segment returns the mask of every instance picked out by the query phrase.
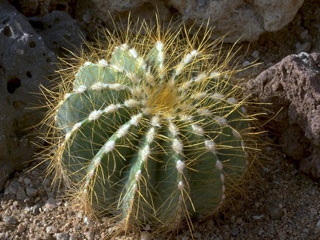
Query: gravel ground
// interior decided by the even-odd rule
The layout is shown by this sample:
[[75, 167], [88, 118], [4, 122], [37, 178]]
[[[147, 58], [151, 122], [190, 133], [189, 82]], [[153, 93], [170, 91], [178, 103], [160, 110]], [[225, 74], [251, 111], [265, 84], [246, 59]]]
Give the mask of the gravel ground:
[[[261, 151], [266, 155], [262, 158], [267, 160], [260, 172], [260, 177], [249, 184], [249, 190], [247, 198], [239, 201], [239, 207], [236, 211], [227, 213], [218, 217], [209, 219], [204, 222], [195, 221], [193, 235], [194, 239], [213, 239], [217, 240], [230, 239], [249, 239], [312, 240], [320, 239], [320, 182], [298, 172], [296, 165], [284, 156], [277, 147], [269, 146]], [[0, 193], [0, 240], [21, 239], [47, 239], [67, 240], [84, 239], [110, 239], [110, 234], [117, 230], [110, 219], [105, 218], [100, 220], [88, 219], [80, 210], [72, 209], [72, 203], [59, 197], [51, 183], [52, 178], [45, 176], [45, 164], [33, 169], [38, 163], [34, 162], [31, 167], [17, 173], [7, 182], [4, 193]], [[281, 31], [264, 35], [255, 43], [251, 44], [250, 49], [247, 53], [246, 62], [257, 58], [263, 64], [250, 73], [251, 77], [277, 62], [287, 55], [301, 51], [320, 51], [320, 20], [316, 13], [320, 13], [318, 0], [312, 0], [306, 2], [292, 23]], [[153, 239], [147, 229], [140, 235], [131, 235], [115, 237], [114, 239]], [[192, 239], [190, 231], [186, 230], [172, 238], [184, 240]], [[158, 236], [154, 239], [168, 239], [168, 236]]]
[[[320, 184], [306, 176], [299, 173], [295, 165], [289, 161], [275, 148], [267, 147], [265, 151], [268, 159], [260, 173], [260, 178], [250, 183], [247, 199], [240, 202], [238, 210], [203, 222], [195, 221], [193, 235], [194, 239], [266, 239], [283, 239], [312, 240], [320, 239]], [[111, 220], [106, 218], [99, 220], [89, 219], [79, 210], [74, 210], [70, 202], [66, 200], [62, 200], [55, 192], [50, 183], [51, 178], [45, 176], [45, 164], [32, 170], [28, 169], [16, 174], [7, 184], [4, 193], [0, 194], [0, 239], [55, 239], [59, 240], [92, 239], [110, 239], [110, 235], [116, 230]], [[147, 229], [140, 235], [114, 237], [116, 239], [152, 239]], [[191, 240], [191, 233], [187, 230], [180, 233], [172, 239]], [[167, 236], [158, 236], [154, 239], [167, 239]]]

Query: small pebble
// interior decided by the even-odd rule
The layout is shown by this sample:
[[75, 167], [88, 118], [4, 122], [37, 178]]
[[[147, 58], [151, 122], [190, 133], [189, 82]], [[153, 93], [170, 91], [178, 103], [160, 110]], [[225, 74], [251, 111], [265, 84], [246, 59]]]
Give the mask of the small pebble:
[[88, 217], [84, 217], [83, 220], [83, 221], [85, 224], [89, 224], [89, 220]]
[[140, 240], [151, 240], [151, 236], [149, 232], [143, 231], [145, 232], [141, 232], [141, 235]]
[[56, 200], [53, 198], [49, 198], [46, 202], [44, 206], [44, 209], [51, 210], [55, 208], [56, 206]]
[[91, 19], [91, 16], [90, 11], [89, 13], [88, 11], [84, 13], [82, 18], [85, 23], [90, 23]]
[[43, 183], [45, 189], [46, 188], [50, 188], [51, 182], [48, 178], [46, 178]]
[[18, 224], [18, 220], [14, 217], [10, 216], [4, 216], [3, 219], [4, 222], [9, 223], [13, 225], [17, 225]]
[[49, 226], [47, 227], [46, 228], [46, 233], [53, 234], [57, 232], [57, 228], [53, 226]]
[[259, 220], [263, 218], [265, 216], [263, 215], [256, 215], [252, 217], [254, 220]]
[[242, 65], [244, 67], [246, 67], [250, 65], [251, 63], [247, 60], [243, 62]]
[[32, 209], [32, 214], [34, 215], [38, 215], [40, 212], [40, 206], [37, 204], [33, 206]]
[[265, 230], [261, 229], [258, 231], [258, 235], [260, 236], [263, 235], [264, 231]]
[[17, 229], [18, 233], [23, 233], [26, 229], [26, 225], [24, 224], [19, 224]]
[[64, 232], [65, 233], [59, 233], [55, 234], [56, 239], [59, 240], [69, 240], [69, 234]]
[[236, 223], [239, 225], [241, 225], [243, 222], [242, 218], [240, 216], [238, 219], [237, 217]]
[[16, 196], [18, 200], [24, 200], [27, 196], [25, 192], [23, 187], [19, 186], [17, 191]]
[[79, 211], [76, 215], [77, 218], [82, 219], [83, 217], [83, 215], [81, 211]]
[[78, 237], [76, 233], [71, 233], [69, 237], [69, 240], [78, 240]]
[[315, 229], [316, 233], [320, 233], [320, 218], [316, 224]]
[[21, 176], [18, 177], [18, 182], [21, 183], [23, 183], [23, 177]]
[[150, 231], [151, 229], [150, 225], [148, 224], [147, 224], [144, 229], [146, 231]]
[[232, 227], [231, 231], [231, 235], [235, 237], [236, 236], [239, 234], [239, 228], [237, 227]]
[[30, 185], [31, 181], [29, 178], [24, 178], [23, 181], [25, 185]]
[[266, 226], [265, 230], [266, 228], [266, 232], [267, 232], [272, 235], [276, 233], [275, 228], [273, 224], [268, 224], [270, 225]]
[[2, 232], [6, 232], [7, 229], [10, 228], [10, 224], [5, 222], [0, 222], [0, 234]]
[[196, 232], [192, 235], [197, 239], [202, 239], [201, 233], [200, 232]]
[[4, 194], [6, 195], [11, 194], [16, 195], [19, 187], [20, 187], [20, 186], [19, 182], [15, 179], [13, 179], [6, 188]]
[[256, 49], [251, 55], [255, 58], [257, 58], [255, 59], [259, 58], [259, 53]]
[[37, 189], [33, 188], [28, 186], [26, 189], [27, 196], [31, 197], [35, 197], [37, 195], [38, 191]]
[[272, 206], [274, 205], [268, 207], [268, 212], [272, 220], [277, 220], [281, 219], [284, 214], [284, 213], [283, 209], [277, 206]]
[[88, 232], [84, 232], [84, 234], [87, 240], [94, 240], [94, 233], [91, 231], [86, 231]]

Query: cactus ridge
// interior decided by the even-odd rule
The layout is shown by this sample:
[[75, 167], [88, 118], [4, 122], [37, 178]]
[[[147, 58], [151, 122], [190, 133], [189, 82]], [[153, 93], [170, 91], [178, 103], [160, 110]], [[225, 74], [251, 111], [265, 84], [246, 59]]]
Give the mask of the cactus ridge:
[[230, 81], [236, 70], [226, 70], [232, 56], [229, 52], [222, 61], [221, 49], [216, 53], [213, 49], [215, 42], [209, 43], [209, 30], [201, 41], [197, 36], [189, 38], [187, 33], [183, 38], [181, 32], [170, 29], [162, 35], [158, 28], [153, 29], [144, 25], [146, 36], [139, 30], [133, 38], [128, 32], [123, 44], [113, 35], [109, 35], [108, 50], [90, 48], [99, 52], [93, 57], [80, 57], [78, 66], [73, 65], [73, 71], [69, 71], [56, 105], [52, 109], [50, 114], [54, 119], [53, 127], [59, 137], [54, 149], [55, 153], [51, 165], [65, 180], [78, 198], [89, 210], [102, 215], [115, 216], [126, 223], [126, 226], [149, 224], [162, 231], [178, 227], [184, 219], [192, 227], [191, 216], [210, 216], [226, 203], [229, 189], [236, 188], [241, 182], [250, 163], [247, 155], [250, 150], [246, 145], [246, 139], [249, 133], [251, 117], [246, 114], [245, 100], [241, 98], [241, 88]]

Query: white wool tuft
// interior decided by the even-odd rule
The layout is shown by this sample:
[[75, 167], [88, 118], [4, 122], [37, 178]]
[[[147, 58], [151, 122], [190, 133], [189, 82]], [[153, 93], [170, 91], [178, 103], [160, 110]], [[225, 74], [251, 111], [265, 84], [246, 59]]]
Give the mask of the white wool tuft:
[[114, 150], [115, 146], [115, 141], [108, 141], [104, 146], [104, 148], [103, 149], [105, 154], [106, 154]]
[[88, 118], [89, 121], [93, 121], [98, 119], [101, 115], [103, 112], [104, 111], [99, 110], [95, 110], [91, 112]]

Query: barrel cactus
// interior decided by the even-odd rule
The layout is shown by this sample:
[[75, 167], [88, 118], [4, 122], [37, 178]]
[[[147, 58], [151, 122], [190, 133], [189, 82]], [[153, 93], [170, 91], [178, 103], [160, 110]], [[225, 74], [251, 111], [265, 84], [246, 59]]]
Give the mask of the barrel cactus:
[[180, 31], [177, 27], [164, 30], [160, 27], [153, 28], [143, 24], [120, 34], [106, 33], [107, 41], [90, 47], [88, 52], [68, 62], [68, 67], [60, 71], [63, 80], [58, 96], [51, 103], [52, 107], [50, 116], [53, 120], [54, 142], [51, 153], [51, 166], [64, 180], [70, 188], [73, 197], [91, 213], [101, 216], [112, 216], [127, 226], [141, 226], [148, 224], [156, 230], [164, 231], [179, 227], [180, 222], [186, 221], [191, 226], [191, 218], [195, 216], [207, 216], [216, 212], [228, 203], [231, 195], [241, 184], [250, 164], [248, 153], [250, 149], [247, 144], [250, 140], [249, 122], [253, 119], [246, 114], [245, 104], [240, 87], [232, 81], [235, 71], [230, 67], [231, 51], [223, 55], [222, 48], [215, 48], [216, 43], [210, 40], [210, 30], [206, 30], [201, 38], [196, 33], [190, 38], [188, 31]]

